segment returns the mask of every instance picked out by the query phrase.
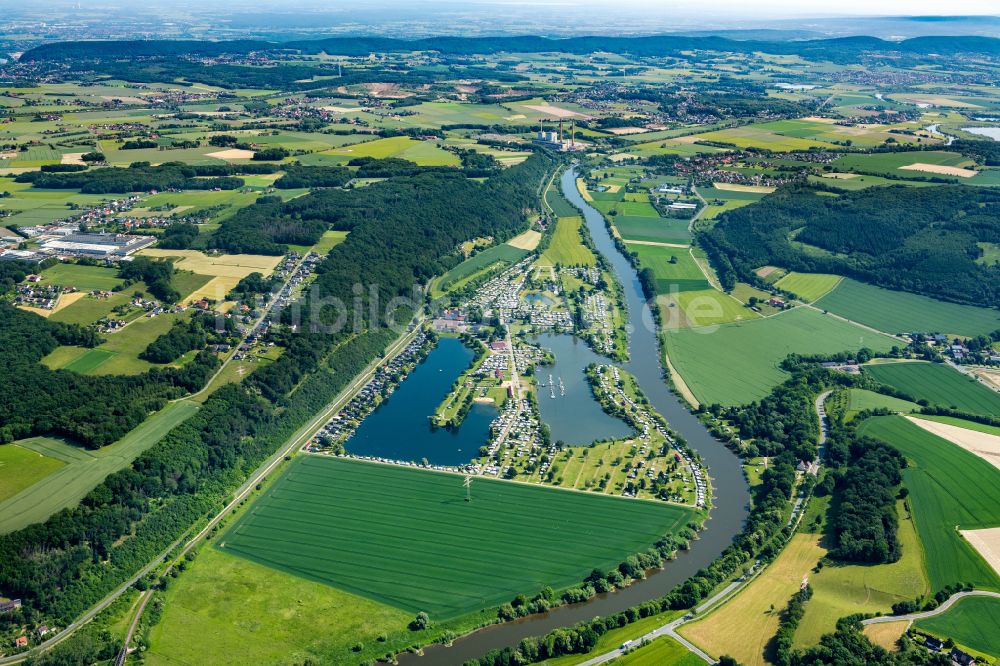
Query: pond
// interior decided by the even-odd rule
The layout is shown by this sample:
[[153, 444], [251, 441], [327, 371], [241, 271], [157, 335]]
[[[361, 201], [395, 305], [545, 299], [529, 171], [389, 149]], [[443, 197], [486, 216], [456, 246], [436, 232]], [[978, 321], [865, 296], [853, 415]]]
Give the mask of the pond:
[[391, 396], [371, 413], [344, 444], [348, 452], [355, 455], [381, 457], [397, 460], [419, 462], [423, 458], [433, 465], [455, 466], [467, 463], [478, 454], [479, 447], [488, 443], [490, 422], [498, 415], [494, 405], [476, 402], [459, 429], [432, 428], [428, 417], [434, 414], [437, 407], [449, 392], [455, 381], [471, 364], [474, 354], [457, 338], [442, 337], [423, 362], [412, 371]]
[[586, 366], [596, 363], [608, 363], [609, 359], [598, 355], [582, 340], [573, 335], [548, 333], [532, 338], [531, 342], [551, 351], [555, 357], [555, 364], [550, 366], [538, 366], [535, 371], [539, 385], [537, 399], [542, 420], [550, 427], [552, 441], [561, 441], [569, 445], [587, 445], [596, 440], [611, 438], [623, 438], [634, 434], [633, 430], [623, 421], [605, 413], [593, 395], [585, 374]]

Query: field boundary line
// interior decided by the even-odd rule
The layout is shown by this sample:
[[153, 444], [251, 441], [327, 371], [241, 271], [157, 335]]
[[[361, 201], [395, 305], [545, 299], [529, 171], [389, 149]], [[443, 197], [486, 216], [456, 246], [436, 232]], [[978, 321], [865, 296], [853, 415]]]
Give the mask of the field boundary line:
[[866, 619], [862, 621], [861, 625], [869, 625], [903, 621], [907, 621], [911, 622], [923, 619], [934, 617], [943, 613], [950, 609], [954, 604], [964, 598], [971, 597], [988, 597], [1000, 599], [1000, 593], [991, 591], [981, 590], [971, 590], [956, 593], [954, 594], [934, 609], [929, 611], [925, 611], [903, 615], [888, 615], [871, 618]]

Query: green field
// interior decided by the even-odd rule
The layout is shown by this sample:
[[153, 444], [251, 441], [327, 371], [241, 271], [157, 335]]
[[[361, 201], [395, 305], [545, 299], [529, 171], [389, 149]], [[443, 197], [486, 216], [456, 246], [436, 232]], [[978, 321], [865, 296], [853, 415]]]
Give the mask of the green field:
[[898, 562], [876, 565], [840, 564], [831, 561], [819, 571], [808, 576], [814, 594], [806, 606], [804, 615], [794, 637], [795, 647], [802, 648], [816, 644], [822, 635], [835, 631], [837, 619], [856, 613], [890, 613], [892, 604], [900, 601], [911, 600], [930, 591], [923, 563], [923, 554], [912, 517], [908, 514], [902, 501], [896, 505], [900, 520], [898, 533], [903, 555]]
[[665, 332], [666, 348], [672, 364], [701, 403], [741, 404], [764, 397], [772, 388], [788, 376], [777, 366], [789, 354], [829, 353], [858, 349], [863, 346], [887, 352], [896, 343], [893, 339], [875, 334], [854, 325], [803, 307], [799, 307], [774, 316], [723, 325], [716, 328], [683, 329]]
[[900, 362], [871, 364], [864, 366], [864, 370], [879, 381], [904, 392], [919, 400], [923, 399], [933, 404], [980, 415], [1000, 416], [1000, 394], [990, 390], [975, 380], [945, 365], [925, 362]]
[[889, 333], [920, 332], [973, 336], [987, 334], [1000, 328], [1000, 311], [991, 309], [951, 303], [905, 292], [889, 290], [845, 278], [837, 287], [816, 302], [816, 306], [852, 320]]
[[44, 520], [61, 509], [74, 506], [109, 475], [127, 466], [143, 452], [159, 441], [171, 429], [196, 412], [201, 407], [196, 403], [185, 400], [169, 404], [115, 443], [98, 450], [92, 451], [51, 438], [34, 438], [18, 442], [19, 446], [68, 463], [8, 499], [0, 502], [0, 534], [7, 533]]
[[110, 291], [124, 282], [118, 277], [116, 269], [98, 266], [90, 266], [66, 263], [58, 263], [42, 271], [42, 284], [52, 284], [64, 287], [75, 287], [81, 291], [105, 290]]
[[917, 621], [915, 625], [917, 629], [929, 632], [945, 639], [950, 638], [964, 646], [1000, 658], [1000, 600], [986, 597], [968, 597], [960, 600], [944, 614], [935, 617]]
[[49, 457], [32, 450], [13, 444], [0, 445], [0, 503], [13, 496], [62, 467], [65, 463], [55, 458]]
[[433, 617], [448, 618], [508, 601], [518, 592], [535, 593], [547, 585], [557, 589], [579, 584], [592, 568], [607, 569], [695, 518], [695, 511], [673, 506], [477, 478], [470, 502], [466, 502], [460, 476], [392, 466], [303, 456], [287, 467], [282, 477], [220, 538], [219, 544], [225, 551], [415, 613], [424, 609]]
[[864, 389], [848, 389], [849, 398], [848, 403], [848, 411], [857, 412], [864, 410], [882, 408], [904, 413], [908, 413], [919, 409], [921, 407], [915, 403]]
[[[150, 648], [142, 657], [148, 666], [177, 666], [189, 664], [301, 664], [307, 656], [326, 664], [354, 664], [383, 655], [389, 649], [401, 650], [417, 636], [405, 627], [412, 618], [410, 613], [236, 557], [207, 546], [178, 580], [167, 589], [164, 614], [150, 634]], [[351, 647], [359, 642], [366, 647], [360, 655], [352, 651]], [[382, 633], [389, 639], [385, 643], [375, 640]]]
[[1000, 590], [1000, 578], [960, 535], [957, 529], [977, 529], [1000, 526], [1000, 471], [989, 463], [953, 444], [930, 433], [900, 416], [874, 417], [861, 425], [859, 433], [885, 441], [901, 451], [911, 463], [904, 473], [904, 485], [909, 491], [909, 500], [920, 540], [924, 550], [928, 577], [932, 590], [938, 590], [950, 584], [971, 583], [980, 589]]
[[775, 282], [774, 286], [794, 294], [806, 302], [810, 303], [822, 297], [837, 287], [842, 278], [836, 275], [790, 272]]
[[648, 645], [635, 650], [624, 656], [607, 663], [619, 666], [702, 666], [705, 662], [672, 638], [664, 636], [653, 641]]
[[444, 292], [459, 287], [477, 274], [496, 264], [513, 265], [528, 255], [528, 251], [503, 243], [483, 250], [454, 267], [444, 274], [438, 283], [438, 287]]
[[[839, 158], [831, 164], [839, 171], [852, 171], [880, 175], [889, 174], [907, 179], [917, 180], [935, 177], [949, 177], [927, 172], [899, 168], [917, 163], [966, 168], [973, 164], [973, 161], [958, 153], [943, 151], [920, 151], [916, 152], [882, 153], [870, 154], [850, 154]], [[964, 177], [955, 179], [964, 182]]]
[[61, 368], [82, 374], [86, 374], [91, 373], [115, 355], [113, 352], [94, 348], [96, 349], [88, 349], [76, 358]]
[[657, 294], [668, 294], [674, 292], [693, 291], [711, 289], [711, 285], [698, 265], [687, 249], [657, 246], [630, 244], [627, 249], [637, 254], [641, 267], [652, 269], [656, 282]]
[[684, 219], [664, 218], [658, 216], [639, 216], [627, 214], [620, 214], [610, 218], [621, 236], [627, 240], [631, 240], [687, 244], [691, 242], [691, 235], [688, 229], [689, 221]]
[[542, 260], [553, 265], [574, 266], [592, 266], [596, 264], [596, 258], [589, 248], [583, 245], [580, 233], [580, 228], [583, 222], [582, 218], [577, 217], [562, 217], [558, 219], [549, 247], [545, 251], [542, 256]]

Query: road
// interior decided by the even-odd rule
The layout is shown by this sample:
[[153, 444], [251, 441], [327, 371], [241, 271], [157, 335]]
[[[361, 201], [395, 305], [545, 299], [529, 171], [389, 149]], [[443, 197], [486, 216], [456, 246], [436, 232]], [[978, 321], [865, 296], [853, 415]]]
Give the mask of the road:
[[[697, 606], [694, 613], [689, 613], [645, 634], [632, 642], [635, 647], [646, 641], [651, 641], [663, 636], [667, 636], [681, 644], [691, 652], [709, 664], [716, 664], [715, 660], [675, 631], [682, 625], [695, 619], [706, 610], [711, 608], [732, 596], [747, 583], [749, 579], [732, 582], [722, 590]], [[620, 647], [581, 663], [579, 666], [592, 666], [610, 661], [625, 654], [628, 650], [622, 650]]]
[[878, 624], [905, 621], [911, 622], [936, 616], [945, 612], [958, 601], [963, 598], [979, 596], [996, 598], [1000, 599], [1000, 593], [980, 590], [974, 590], [960, 592], [953, 595], [933, 610], [896, 616], [881, 616], [864, 620], [862, 621], [862, 625]]
[[815, 401], [815, 410], [819, 420], [820, 430], [817, 449], [817, 457], [809, 466], [808, 473], [817, 477], [822, 459], [825, 453], [825, 447], [828, 437], [828, 422], [824, 404], [826, 400], [833, 392], [833, 390], [828, 390], [818, 395]]
[[[29, 657], [52, 647], [66, 639], [87, 623], [168, 558], [175, 549], [183, 543], [183, 548], [172, 558], [167, 570], [194, 547], [254, 489], [257, 484], [276, 468], [285, 457], [302, 446], [371, 379], [378, 367], [405, 347], [416, 335], [425, 317], [421, 314], [414, 319], [413, 329], [400, 337], [388, 347], [385, 354], [372, 362], [320, 412], [293, 434], [281, 448], [263, 463], [237, 491], [233, 499], [208, 522], [203, 529], [185, 543], [183, 536], [174, 542], [132, 577], [87, 611], [75, 621], [29, 652], [0, 658], [0, 665], [20, 663]], [[144, 605], [140, 604], [132, 621], [131, 633]], [[121, 666], [124, 662], [123, 658], [115, 664]]]

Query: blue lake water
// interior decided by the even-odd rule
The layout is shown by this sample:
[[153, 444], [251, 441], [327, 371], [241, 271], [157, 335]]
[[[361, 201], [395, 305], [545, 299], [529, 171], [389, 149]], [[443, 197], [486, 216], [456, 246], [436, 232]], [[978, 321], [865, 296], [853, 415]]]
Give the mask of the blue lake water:
[[[538, 366], [535, 371], [539, 382], [547, 385], [539, 387], [537, 398], [542, 420], [549, 425], [553, 442], [560, 440], [570, 445], [586, 445], [601, 439], [626, 437], [635, 433], [624, 421], [606, 414], [594, 397], [585, 375], [585, 368], [592, 363], [608, 363], [609, 359], [596, 354], [583, 340], [568, 334], [542, 334], [531, 341], [554, 353], [556, 361], [553, 366]], [[550, 390], [549, 375], [553, 378], [554, 391]], [[564, 390], [560, 391], [560, 379]]]
[[419, 462], [423, 458], [436, 465], [454, 466], [466, 463], [478, 455], [478, 448], [488, 442], [490, 424], [498, 413], [492, 405], [475, 403], [461, 427], [455, 430], [433, 429], [428, 419], [448, 393], [459, 375], [469, 367], [475, 355], [457, 338], [441, 338], [438, 344], [421, 364], [416, 367], [388, 399], [372, 412], [361, 424], [355, 433], [345, 444], [347, 451], [353, 454]]

